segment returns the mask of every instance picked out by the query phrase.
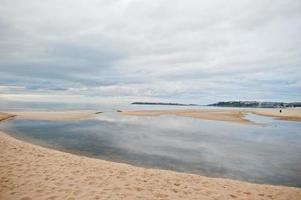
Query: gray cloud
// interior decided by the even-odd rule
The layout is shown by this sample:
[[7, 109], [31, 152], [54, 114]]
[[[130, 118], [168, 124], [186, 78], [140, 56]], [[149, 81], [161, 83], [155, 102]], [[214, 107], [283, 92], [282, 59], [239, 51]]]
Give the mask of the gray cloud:
[[[233, 99], [281, 100], [296, 101], [301, 99], [300, 68], [301, 56], [301, 2], [297, 0], [279, 1], [266, 0], [238, 1], [172, 1], [168, 0], [158, 1], [123, 0], [115, 1], [98, 1], [90, 0], [85, 2], [66, 0], [58, 2], [29, 0], [25, 2], [4, 0], [1, 4], [0, 13], [0, 83], [3, 87], [0, 92], [11, 98], [13, 94], [38, 95], [74, 95], [120, 98], [130, 101], [139, 98], [205, 103], [218, 100]], [[14, 87], [24, 87], [17, 91]]]

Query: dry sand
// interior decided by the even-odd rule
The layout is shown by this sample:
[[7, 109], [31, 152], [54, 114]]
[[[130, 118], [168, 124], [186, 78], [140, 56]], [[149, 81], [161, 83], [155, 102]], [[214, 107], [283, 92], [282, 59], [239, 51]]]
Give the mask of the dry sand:
[[[255, 108], [253, 109], [247, 109], [246, 111], [256, 114], [265, 116], [269, 116], [274, 117], [281, 120], [299, 121], [301, 121], [301, 110], [300, 108], [290, 109], [292, 108], [287, 109], [283, 109], [265, 108]], [[280, 111], [281, 109], [281, 113]]]
[[71, 120], [87, 118], [91, 117], [98, 111], [92, 110], [77, 110], [73, 111], [22, 111], [10, 112], [11, 115], [14, 115], [18, 117], [16, 118], [22, 119], [41, 120]]
[[[301, 200], [301, 189], [288, 187], [254, 184], [226, 179], [211, 178], [195, 175], [155, 169], [148, 169], [136, 167], [130, 165], [111, 162], [79, 156], [44, 148], [15, 139], [0, 131], [0, 200], [59, 199], [156, 199], [202, 199], [206, 200], [245, 199]], [[84, 112], [86, 114], [76, 116], [80, 118], [91, 115]], [[74, 116], [70, 118], [65, 115], [64, 119], [76, 119]], [[6, 117], [2, 113], [2, 117]]]
[[251, 123], [251, 122], [245, 119], [243, 119], [244, 114], [241, 110], [235, 109], [175, 109], [171, 110], [132, 110], [124, 111], [121, 113], [126, 115], [145, 116], [150, 116], [171, 115], [175, 115], [180, 116], [198, 118], [200, 119], [215, 120], [232, 122], [245, 123]]
[[0, 122], [6, 120], [15, 116], [16, 115], [4, 113], [0, 112]]
[[121, 112], [126, 115], [145, 116], [152, 116], [169, 115], [173, 115], [203, 119], [210, 120], [214, 120], [231, 122], [240, 123], [250, 124], [253, 123], [243, 118], [246, 113], [252, 113], [262, 115], [275, 117], [279, 119], [286, 120], [301, 121], [301, 109], [282, 109], [282, 111], [280, 114], [279, 109], [272, 109], [255, 108], [251, 109], [190, 109], [156, 110], [131, 110]]
[[[246, 113], [252, 113], [260, 115], [270, 116], [279, 119], [286, 120], [301, 121], [301, 109], [281, 109], [282, 111], [280, 114], [279, 109], [251, 108], [253, 109], [179, 109], [157, 110], [126, 110], [118, 113], [126, 115], [145, 116], [175, 115], [179, 116], [190, 117], [209, 120], [214, 120], [231, 122], [251, 124], [251, 122], [243, 118]], [[77, 110], [73, 111], [26, 111], [10, 112], [10, 115], [14, 115], [21, 119], [44, 120], [71, 120], [85, 118], [93, 117], [99, 111], [95, 110]], [[0, 117], [1, 119], [1, 112]]]

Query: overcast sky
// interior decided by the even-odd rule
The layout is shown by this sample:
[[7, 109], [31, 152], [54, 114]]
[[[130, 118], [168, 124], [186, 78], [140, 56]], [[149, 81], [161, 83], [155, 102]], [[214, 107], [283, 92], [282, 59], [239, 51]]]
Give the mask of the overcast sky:
[[88, 0], [84, 1], [68, 0], [0, 0], [0, 98], [5, 100], [87, 102], [167, 101], [189, 103], [212, 103], [216, 101], [231, 100], [297, 101], [301, 101], [301, 0], [202, 0], [189, 0], [185, 1], [169, 0]]

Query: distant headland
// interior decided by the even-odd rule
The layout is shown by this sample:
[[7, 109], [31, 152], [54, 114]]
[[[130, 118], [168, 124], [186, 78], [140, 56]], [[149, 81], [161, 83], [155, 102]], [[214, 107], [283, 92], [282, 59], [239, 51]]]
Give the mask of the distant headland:
[[216, 103], [207, 105], [209, 106], [228, 107], [248, 107], [257, 108], [255, 107], [264, 108], [282, 108], [297, 107], [301, 107], [301, 102], [294, 102], [290, 103], [280, 102], [268, 102], [250, 101], [223, 101], [221, 102]]
[[[256, 108], [288, 108], [301, 107], [301, 102], [289, 102], [291, 103], [283, 102], [270, 102], [252, 101], [223, 101], [215, 103], [206, 105], [208, 106], [227, 107], [237, 107]], [[170, 102], [164, 103], [166, 102], [134, 102], [130, 104], [139, 105], [153, 105], [172, 106], [203, 106], [205, 105], [193, 104], [187, 104]]]
[[130, 104], [141, 105], [161, 105], [176, 106], [198, 106], [200, 105], [194, 104], [187, 104], [175, 103], [171, 103], [155, 102], [134, 102]]

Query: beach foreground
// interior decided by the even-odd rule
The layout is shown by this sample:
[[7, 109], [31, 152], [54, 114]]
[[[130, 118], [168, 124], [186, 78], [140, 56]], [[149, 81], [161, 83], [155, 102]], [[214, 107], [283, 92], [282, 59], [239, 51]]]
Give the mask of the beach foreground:
[[[0, 199], [21, 199], [25, 200], [36, 199], [149, 199], [238, 199], [288, 199], [293, 200], [301, 199], [301, 189], [289, 187], [257, 184], [218, 178], [211, 178], [195, 175], [155, 169], [148, 169], [136, 167], [130, 165], [111, 162], [79, 156], [41, 147], [18, 140], [8, 136], [5, 132], [0, 132]], [[60, 119], [74, 119], [92, 115], [89, 110], [89, 113], [83, 112], [83, 115], [65, 115]], [[48, 116], [55, 116], [53, 113]], [[5, 113], [0, 116], [5, 117]], [[43, 115], [46, 117], [46, 111]]]

